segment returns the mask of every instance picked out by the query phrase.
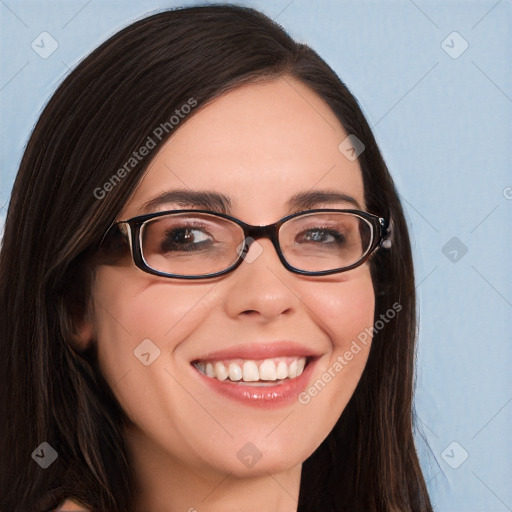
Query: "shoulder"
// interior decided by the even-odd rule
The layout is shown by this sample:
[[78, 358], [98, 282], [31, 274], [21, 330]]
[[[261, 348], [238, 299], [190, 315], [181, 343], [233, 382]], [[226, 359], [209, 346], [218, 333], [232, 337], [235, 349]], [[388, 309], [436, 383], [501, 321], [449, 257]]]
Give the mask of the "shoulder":
[[85, 506], [80, 504], [72, 499], [66, 499], [52, 512], [91, 512], [90, 509]]

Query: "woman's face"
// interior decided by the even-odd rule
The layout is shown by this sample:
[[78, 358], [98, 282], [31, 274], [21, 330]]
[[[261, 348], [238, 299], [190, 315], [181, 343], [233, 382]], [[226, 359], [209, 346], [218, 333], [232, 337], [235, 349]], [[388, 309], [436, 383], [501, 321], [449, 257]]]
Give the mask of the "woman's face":
[[[136, 268], [130, 259], [113, 266], [100, 266], [96, 275], [90, 319], [82, 331], [84, 341], [97, 343], [100, 367], [131, 422], [127, 434], [134, 457], [189, 469], [197, 473], [212, 472], [244, 476], [272, 473], [297, 467], [315, 450], [332, 429], [354, 391], [367, 360], [370, 344], [353, 346], [357, 336], [374, 323], [374, 292], [367, 263], [348, 272], [320, 277], [300, 276], [283, 267], [270, 240], [261, 238], [252, 244], [246, 259], [234, 272], [216, 278], [187, 281], [153, 276]], [[165, 202], [148, 210], [147, 203], [165, 192], [179, 190], [188, 192], [205, 191], [230, 197], [229, 214], [255, 226], [273, 223], [295, 210], [318, 208], [365, 208], [362, 176], [359, 164], [346, 158], [337, 147], [348, 136], [326, 104], [303, 84], [287, 77], [264, 83], [246, 85], [220, 97], [186, 121], [153, 158], [150, 167], [118, 219], [125, 220], [144, 213], [184, 208], [209, 208], [196, 204]], [[242, 367], [248, 360], [266, 364], [291, 373], [306, 355], [308, 363], [301, 377], [283, 379], [285, 384], [231, 382], [202, 374], [193, 362]], [[321, 191], [353, 197], [355, 203], [337, 199], [317, 202], [290, 211], [288, 203], [293, 196]]]

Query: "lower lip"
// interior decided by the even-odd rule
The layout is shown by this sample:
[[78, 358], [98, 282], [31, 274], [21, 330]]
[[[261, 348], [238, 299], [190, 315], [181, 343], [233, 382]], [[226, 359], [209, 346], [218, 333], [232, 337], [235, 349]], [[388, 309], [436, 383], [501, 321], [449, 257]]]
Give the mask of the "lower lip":
[[216, 392], [227, 397], [252, 406], [267, 408], [274, 408], [283, 407], [292, 403], [298, 400], [298, 395], [307, 387], [313, 368], [315, 361], [311, 361], [305, 368], [302, 374], [295, 378], [273, 385], [258, 386], [252, 385], [246, 385], [226, 380], [222, 381], [207, 376], [194, 367], [193, 367], [196, 372], [209, 387]]

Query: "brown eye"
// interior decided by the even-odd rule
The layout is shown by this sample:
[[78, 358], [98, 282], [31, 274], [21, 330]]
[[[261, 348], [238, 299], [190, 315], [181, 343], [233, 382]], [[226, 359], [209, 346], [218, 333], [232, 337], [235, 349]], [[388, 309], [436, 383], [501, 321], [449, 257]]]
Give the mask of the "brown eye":
[[184, 251], [189, 252], [202, 249], [210, 243], [211, 239], [206, 232], [200, 229], [191, 227], [187, 227], [185, 228], [177, 228], [166, 231], [161, 242], [160, 247], [163, 252], [180, 251]]

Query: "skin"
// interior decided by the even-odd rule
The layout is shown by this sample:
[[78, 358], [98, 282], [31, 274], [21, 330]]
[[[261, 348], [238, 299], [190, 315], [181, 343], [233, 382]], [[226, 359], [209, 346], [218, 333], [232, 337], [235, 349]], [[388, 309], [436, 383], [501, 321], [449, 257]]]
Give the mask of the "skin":
[[[136, 510], [223, 512], [296, 511], [302, 464], [331, 431], [355, 389], [367, 360], [370, 342], [306, 405], [297, 402], [274, 409], [258, 409], [212, 392], [199, 378], [189, 362], [199, 355], [245, 343], [290, 339], [312, 348], [319, 356], [310, 384], [317, 380], [343, 356], [359, 333], [374, 324], [374, 293], [368, 263], [342, 274], [319, 277], [300, 276], [284, 269], [269, 239], [259, 239], [263, 252], [251, 263], [244, 262], [234, 272], [217, 278], [195, 281], [182, 281], [153, 276], [136, 268], [131, 259], [114, 266], [99, 266], [93, 288], [91, 309], [81, 328], [81, 344], [97, 343], [101, 368], [132, 423], [126, 428], [126, 441], [139, 484]], [[168, 190], [182, 188], [220, 192], [232, 197], [232, 215], [255, 226], [272, 223], [286, 215], [285, 202], [297, 192], [328, 189], [353, 196], [365, 210], [363, 181], [358, 161], [349, 161], [337, 148], [347, 135], [326, 103], [306, 86], [287, 76], [267, 82], [245, 85], [216, 99], [184, 122], [157, 155], [117, 220], [125, 220], [142, 213], [141, 208], [147, 201]], [[159, 348], [161, 354], [150, 366], [144, 366], [132, 352], [147, 337]], [[263, 454], [251, 469], [242, 464], [236, 453], [249, 441]], [[348, 203], [314, 205], [318, 208], [354, 208]], [[181, 208], [173, 204], [161, 209]]]

